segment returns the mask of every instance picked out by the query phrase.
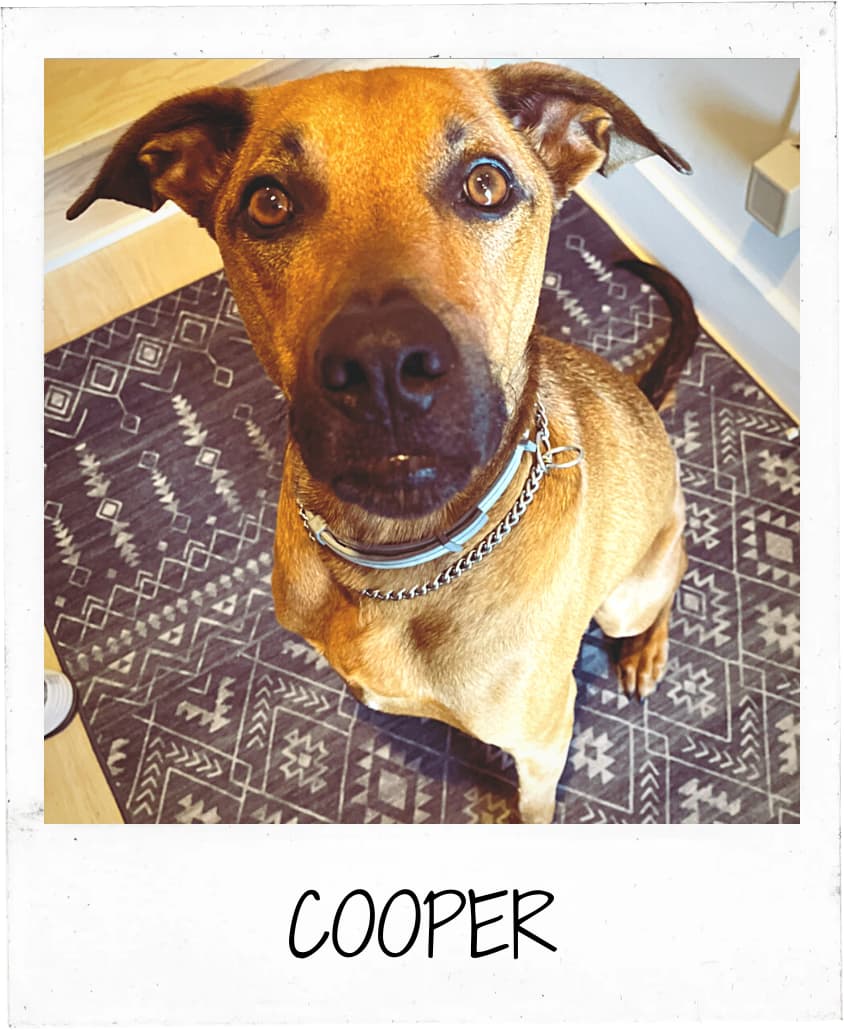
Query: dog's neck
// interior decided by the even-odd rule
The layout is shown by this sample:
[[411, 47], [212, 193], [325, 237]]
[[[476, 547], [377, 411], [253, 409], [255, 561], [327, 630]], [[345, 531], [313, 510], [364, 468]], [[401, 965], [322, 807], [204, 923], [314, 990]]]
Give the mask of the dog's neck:
[[[533, 399], [526, 426], [524, 416], [514, 423], [520, 435], [513, 446], [511, 433], [507, 449], [499, 448], [499, 458], [485, 470], [480, 480], [485, 486], [482, 496], [470, 508], [464, 500], [458, 520], [451, 514], [443, 529], [444, 518], [432, 534], [403, 537], [399, 540], [382, 538], [374, 542], [345, 537], [325, 518], [295, 498], [305, 531], [320, 545], [327, 559], [346, 584], [368, 596], [387, 599], [417, 596], [439, 586], [444, 575], [447, 583], [461, 574], [489, 553], [520, 519], [538, 491], [545, 475], [555, 469], [570, 468], [579, 464], [584, 453], [576, 443], [552, 448], [546, 412], [540, 398], [532, 391]], [[397, 591], [386, 587], [387, 593], [371, 588], [372, 569], [381, 581], [386, 574], [392, 582], [397, 573], [419, 566], [436, 569], [439, 564], [440, 572], [427, 586], [414, 586], [408, 595], [402, 587]], [[421, 571], [414, 579], [425, 578]]]
[[525, 435], [517, 444], [505, 466], [481, 499], [456, 522], [444, 531], [422, 539], [405, 542], [397, 541], [373, 545], [360, 541], [342, 539], [331, 528], [323, 517], [297, 502], [300, 515], [306, 528], [315, 541], [324, 546], [335, 555], [355, 565], [372, 569], [403, 569], [412, 568], [439, 559], [460, 554], [470, 541], [474, 540], [490, 521], [489, 513], [508, 489], [518, 474], [525, 456], [533, 461], [541, 460], [540, 452], [541, 442], [537, 433], [537, 440]]
[[[532, 436], [537, 394], [535, 388], [527, 388], [508, 424], [493, 458], [472, 477], [472, 482], [440, 508], [426, 516], [410, 519], [375, 515], [356, 505], [340, 501], [331, 490], [311, 477], [295, 447], [288, 457], [293, 459], [292, 480], [295, 501], [299, 507], [319, 517], [319, 526], [327, 525], [335, 538], [356, 543], [363, 549], [414, 545], [432, 538], [437, 539], [446, 536], [472, 513], [494, 489], [496, 483], [504, 476], [518, 449], [521, 441]], [[515, 461], [513, 473], [499, 496], [498, 507], [517, 493], [527, 475], [528, 461]]]

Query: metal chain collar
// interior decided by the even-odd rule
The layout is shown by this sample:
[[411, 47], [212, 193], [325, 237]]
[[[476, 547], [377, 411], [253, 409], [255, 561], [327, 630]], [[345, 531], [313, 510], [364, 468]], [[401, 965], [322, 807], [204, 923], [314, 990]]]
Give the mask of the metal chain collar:
[[[511, 508], [495, 528], [491, 531], [471, 550], [450, 565], [434, 578], [424, 583], [401, 589], [384, 591], [354, 588], [362, 597], [382, 601], [396, 601], [413, 599], [435, 591], [458, 578], [476, 566], [502, 542], [519, 522], [532, 502], [545, 475], [554, 470], [574, 467], [583, 460], [584, 452], [580, 445], [571, 445], [555, 448], [551, 447], [547, 416], [542, 402], [537, 397], [536, 434], [533, 464], [522, 490]], [[553, 457], [564, 452], [575, 452], [575, 456], [567, 462], [554, 462]], [[299, 511], [310, 537], [314, 538], [301, 504]]]

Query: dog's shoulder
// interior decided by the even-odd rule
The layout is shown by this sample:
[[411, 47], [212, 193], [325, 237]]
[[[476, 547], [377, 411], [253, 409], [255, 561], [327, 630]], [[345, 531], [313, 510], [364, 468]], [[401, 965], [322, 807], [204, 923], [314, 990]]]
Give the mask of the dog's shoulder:
[[631, 490], [631, 469], [635, 469], [634, 482], [649, 482], [652, 502], [659, 507], [672, 496], [676, 474], [676, 462], [669, 437], [661, 418], [632, 378], [586, 348], [546, 338], [541, 343], [541, 359], [537, 386], [547, 412], [553, 445], [576, 444], [583, 448], [591, 479], [600, 478], [603, 496], [620, 502]]
[[621, 417], [625, 413], [638, 422], [644, 417], [647, 425], [660, 421], [647, 399], [638, 387], [634, 378], [613, 365], [610, 361], [583, 346], [543, 336], [534, 341], [538, 351], [538, 380], [543, 398], [550, 415], [557, 413], [571, 412], [573, 406], [587, 410], [593, 407], [617, 409]]

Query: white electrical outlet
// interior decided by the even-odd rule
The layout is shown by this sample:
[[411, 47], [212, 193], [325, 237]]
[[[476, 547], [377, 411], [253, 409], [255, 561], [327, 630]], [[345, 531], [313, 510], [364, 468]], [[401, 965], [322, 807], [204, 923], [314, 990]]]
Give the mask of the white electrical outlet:
[[799, 228], [800, 153], [798, 140], [784, 140], [756, 161], [752, 166], [746, 197], [746, 210], [759, 222], [778, 237], [784, 237]]

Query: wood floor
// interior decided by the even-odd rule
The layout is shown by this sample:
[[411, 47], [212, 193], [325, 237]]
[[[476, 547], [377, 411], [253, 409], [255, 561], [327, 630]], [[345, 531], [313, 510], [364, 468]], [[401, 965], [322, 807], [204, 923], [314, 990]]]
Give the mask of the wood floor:
[[[44, 742], [44, 767], [45, 789], [44, 820], [48, 823], [122, 823], [123, 819], [96, 758], [81, 719], [78, 713], [68, 726]], [[60, 671], [60, 666], [46, 630], [44, 636], [44, 669]]]

